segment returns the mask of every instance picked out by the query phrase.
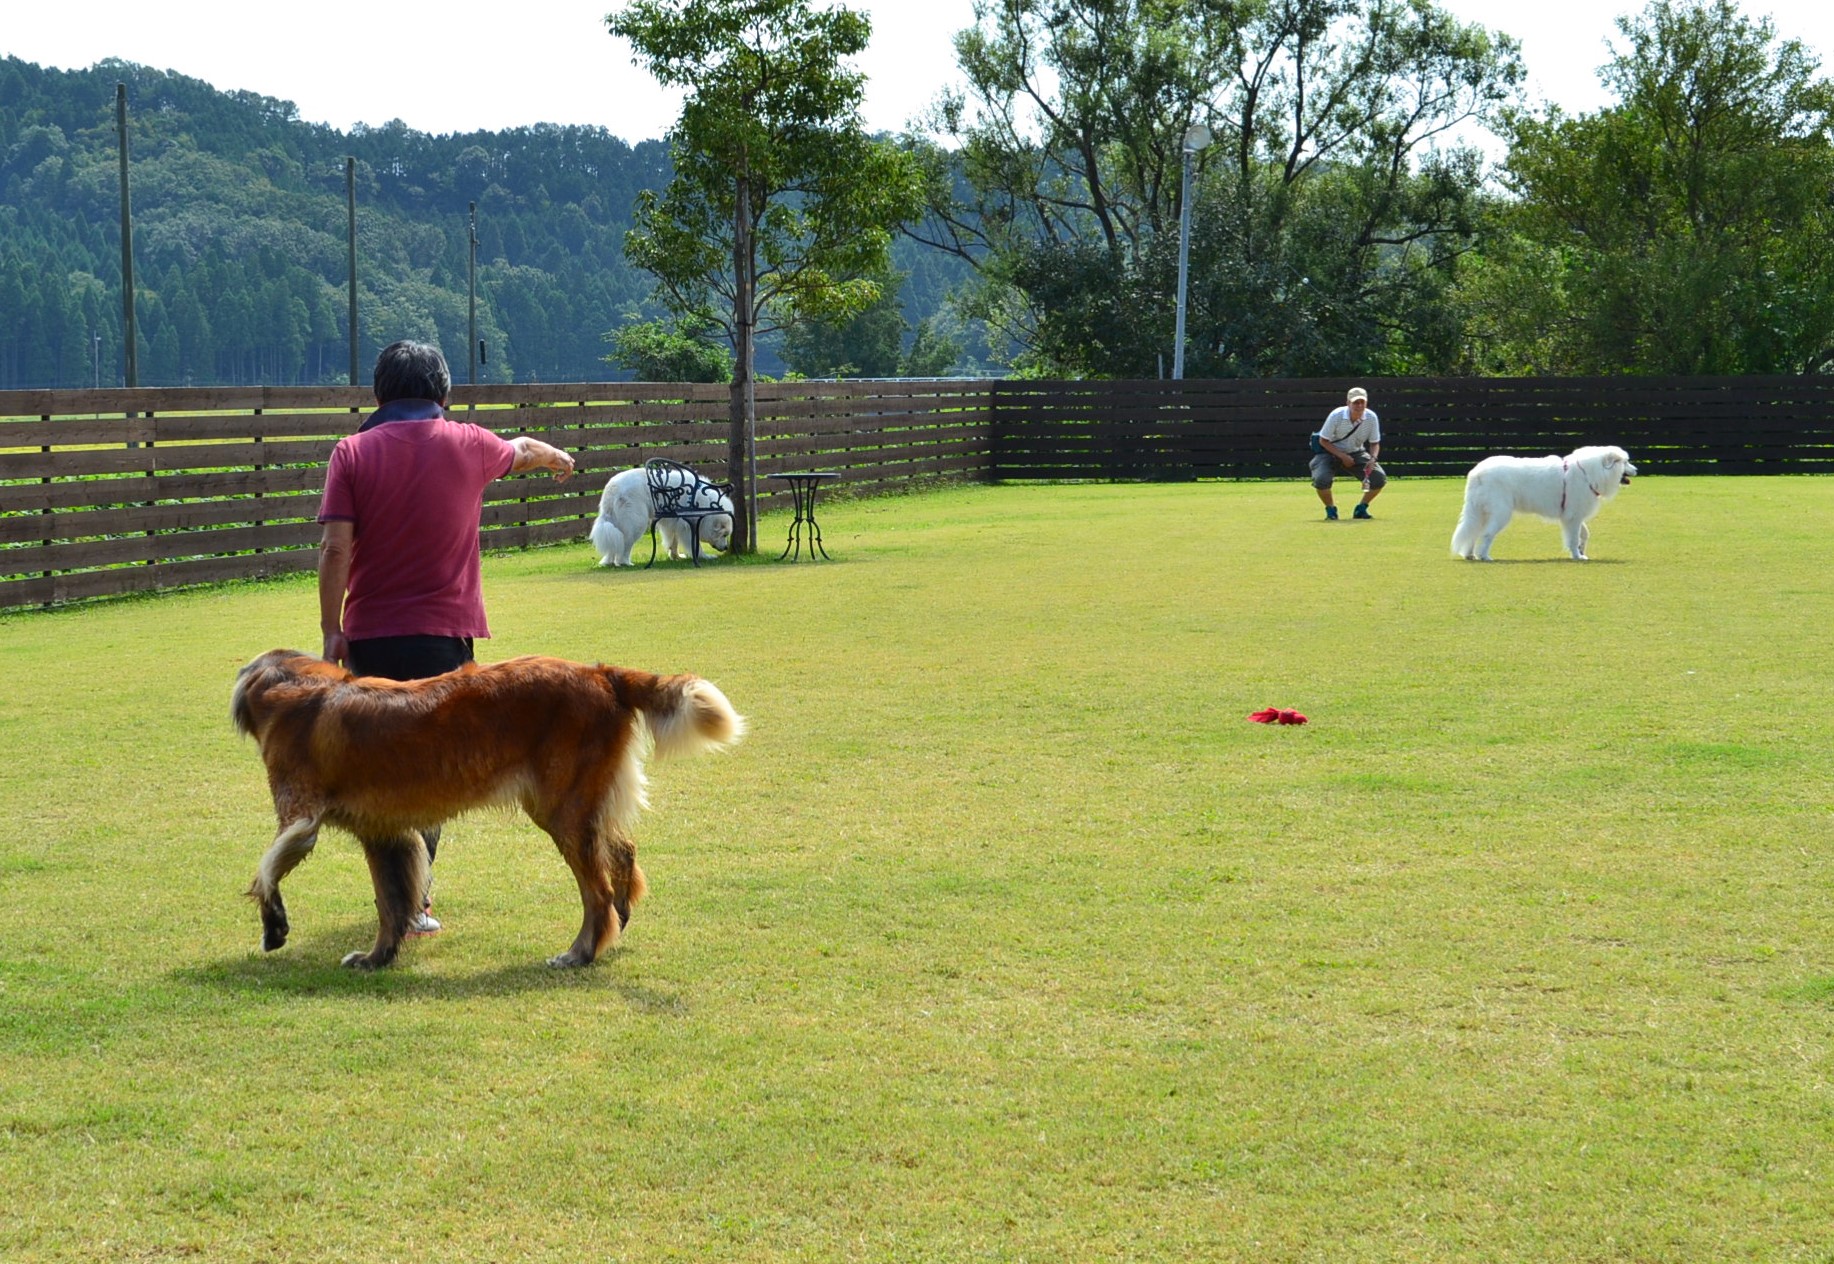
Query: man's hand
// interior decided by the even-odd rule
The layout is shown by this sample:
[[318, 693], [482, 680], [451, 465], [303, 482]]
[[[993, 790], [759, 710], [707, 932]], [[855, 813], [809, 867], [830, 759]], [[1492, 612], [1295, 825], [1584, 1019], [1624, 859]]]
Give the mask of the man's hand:
[[563, 483], [571, 477], [575, 470], [575, 460], [573, 456], [563, 450], [554, 448], [554, 462], [548, 467], [554, 471], [554, 478], [557, 483]]
[[334, 519], [325, 523], [320, 548], [318, 575], [321, 632], [323, 637], [323, 658], [334, 663], [345, 663], [348, 656], [348, 641], [342, 631], [342, 614], [354, 552], [355, 524], [348, 520]]
[[525, 434], [511, 441], [515, 451], [515, 457], [511, 472], [519, 473], [535, 469], [547, 469], [554, 473], [556, 482], [566, 482], [575, 470], [575, 460], [569, 453]]

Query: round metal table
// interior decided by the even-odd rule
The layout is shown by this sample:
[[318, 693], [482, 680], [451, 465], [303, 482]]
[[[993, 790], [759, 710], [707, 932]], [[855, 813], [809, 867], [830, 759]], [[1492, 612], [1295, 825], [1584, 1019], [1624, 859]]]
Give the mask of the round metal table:
[[802, 549], [804, 526], [808, 531], [808, 547], [812, 559], [819, 553], [822, 558], [831, 560], [826, 553], [815, 512], [816, 495], [821, 483], [840, 477], [837, 473], [804, 471], [771, 474], [765, 477], [787, 483], [791, 490], [794, 506], [794, 515], [785, 549], [778, 560], [790, 559], [799, 560]]

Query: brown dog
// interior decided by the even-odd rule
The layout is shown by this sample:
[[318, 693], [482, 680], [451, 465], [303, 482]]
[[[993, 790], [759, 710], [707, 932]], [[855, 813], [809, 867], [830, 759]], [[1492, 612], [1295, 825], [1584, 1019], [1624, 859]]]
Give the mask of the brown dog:
[[585, 909], [581, 930], [568, 951], [549, 960], [555, 966], [586, 966], [615, 941], [646, 886], [629, 833], [645, 803], [645, 747], [663, 757], [726, 747], [744, 735], [745, 723], [714, 684], [688, 674], [670, 676], [528, 656], [406, 683], [353, 675], [332, 663], [295, 651], [276, 648], [241, 668], [232, 696], [232, 722], [259, 743], [280, 828], [248, 892], [260, 904], [265, 951], [284, 945], [290, 927], [278, 885], [314, 848], [322, 824], [354, 834], [364, 847], [375, 889], [380, 929], [373, 949], [346, 955], [343, 965], [374, 970], [392, 962], [426, 883], [427, 857], [419, 832], [479, 806], [517, 803], [554, 841], [576, 877]]

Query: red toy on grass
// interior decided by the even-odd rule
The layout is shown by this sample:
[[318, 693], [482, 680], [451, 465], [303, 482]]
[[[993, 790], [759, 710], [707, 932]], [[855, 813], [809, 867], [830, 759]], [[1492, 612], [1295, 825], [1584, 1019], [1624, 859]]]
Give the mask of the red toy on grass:
[[1247, 718], [1254, 722], [1266, 724], [1275, 723], [1287, 725], [1302, 725], [1308, 722], [1306, 716], [1294, 710], [1270, 707], [1263, 710], [1251, 713]]

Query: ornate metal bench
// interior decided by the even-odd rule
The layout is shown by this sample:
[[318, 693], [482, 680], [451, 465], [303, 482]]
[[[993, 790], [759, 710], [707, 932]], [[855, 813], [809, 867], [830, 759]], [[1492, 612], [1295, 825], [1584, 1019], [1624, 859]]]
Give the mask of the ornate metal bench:
[[646, 569], [654, 564], [657, 548], [657, 523], [664, 519], [680, 521], [688, 526], [691, 539], [690, 557], [698, 568], [701, 524], [707, 519], [723, 514], [732, 515], [735, 507], [732, 485], [710, 482], [685, 465], [661, 458], [652, 458], [643, 464], [652, 504], [650, 531], [652, 550]]

